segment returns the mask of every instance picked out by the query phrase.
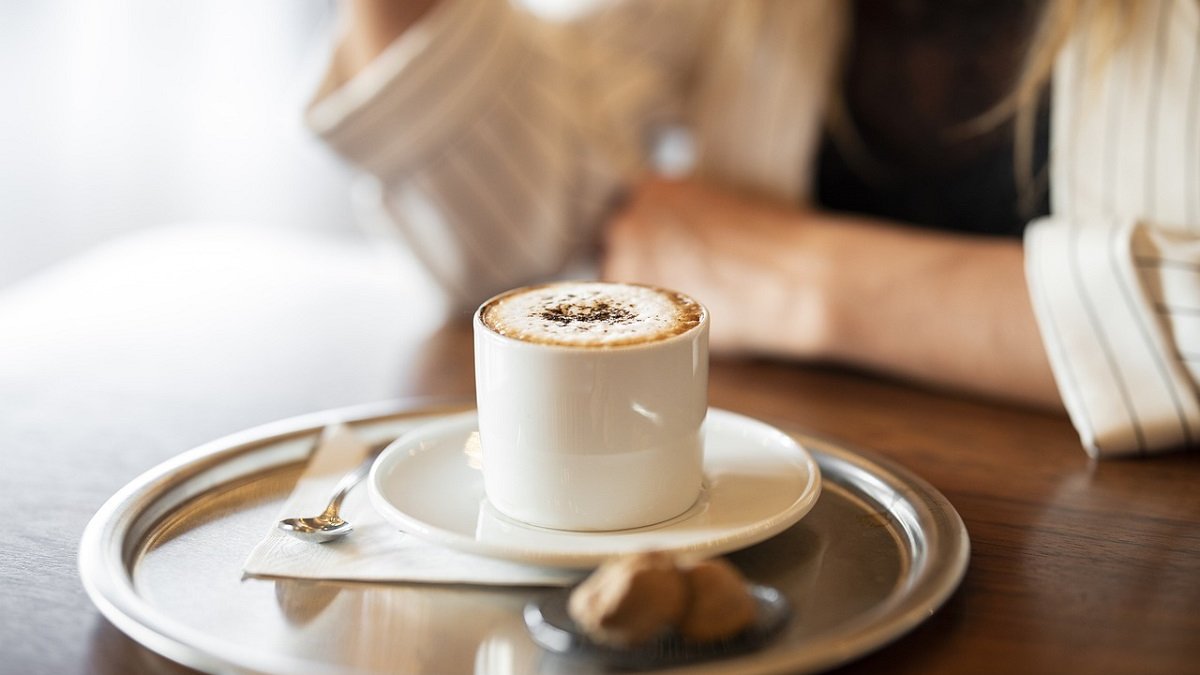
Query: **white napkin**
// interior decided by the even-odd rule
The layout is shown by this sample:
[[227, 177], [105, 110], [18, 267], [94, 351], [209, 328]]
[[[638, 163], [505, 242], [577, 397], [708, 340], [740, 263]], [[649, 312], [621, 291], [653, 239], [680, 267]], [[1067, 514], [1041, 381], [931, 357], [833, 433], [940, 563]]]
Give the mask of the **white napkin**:
[[354, 525], [354, 532], [339, 540], [323, 544], [303, 542], [277, 529], [274, 523], [283, 517], [316, 515], [323, 510], [338, 480], [366, 457], [370, 446], [341, 424], [326, 428], [303, 474], [276, 519], [268, 525], [266, 538], [257, 544], [243, 565], [246, 575], [315, 579], [389, 581], [517, 586], [563, 586], [579, 581], [581, 573], [576, 570], [532, 566], [467, 554], [428, 543], [399, 531], [375, 512], [368, 499], [365, 479], [348, 495], [343, 504], [341, 516]]

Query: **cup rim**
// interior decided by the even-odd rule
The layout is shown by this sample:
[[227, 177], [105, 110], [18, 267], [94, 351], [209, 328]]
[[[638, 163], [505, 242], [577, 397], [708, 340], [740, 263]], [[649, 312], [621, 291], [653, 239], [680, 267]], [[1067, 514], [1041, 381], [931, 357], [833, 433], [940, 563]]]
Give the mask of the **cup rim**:
[[[698, 331], [706, 329], [710, 322], [710, 314], [708, 308], [689, 294], [655, 285], [633, 282], [578, 279], [530, 284], [513, 288], [494, 295], [480, 304], [473, 314], [473, 324], [487, 336], [514, 345], [521, 345], [531, 348], [587, 352], [647, 349], [689, 339]], [[608, 345], [573, 345], [551, 342], [538, 342], [525, 340], [502, 334], [491, 328], [482, 321], [482, 310], [498, 299], [520, 291], [551, 286], [586, 283], [600, 283], [638, 287], [681, 296], [696, 304], [701, 309], [699, 322], [685, 331], [663, 338], [645, 342], [638, 342]]]

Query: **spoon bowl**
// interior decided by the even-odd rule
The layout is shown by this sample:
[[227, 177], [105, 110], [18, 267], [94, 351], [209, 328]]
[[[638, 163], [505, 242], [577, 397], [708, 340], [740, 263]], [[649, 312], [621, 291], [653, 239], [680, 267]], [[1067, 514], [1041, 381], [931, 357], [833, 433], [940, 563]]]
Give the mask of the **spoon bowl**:
[[353, 529], [353, 525], [339, 517], [329, 518], [324, 513], [321, 516], [283, 519], [277, 524], [280, 529], [298, 538], [317, 543], [325, 543], [349, 534]]
[[378, 453], [373, 451], [357, 467], [343, 476], [336, 486], [328, 504], [322, 514], [311, 517], [297, 517], [281, 519], [276, 525], [279, 529], [301, 540], [313, 543], [326, 543], [340, 538], [350, 533], [353, 529], [352, 524], [340, 517], [339, 512], [342, 502], [350, 491], [368, 475]]

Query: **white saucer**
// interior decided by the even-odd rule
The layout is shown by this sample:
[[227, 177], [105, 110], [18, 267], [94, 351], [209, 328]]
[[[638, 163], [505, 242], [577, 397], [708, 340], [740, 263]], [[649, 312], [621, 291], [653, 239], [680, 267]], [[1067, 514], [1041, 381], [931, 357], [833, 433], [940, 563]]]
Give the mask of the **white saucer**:
[[718, 409], [710, 409], [705, 426], [705, 485], [699, 500], [685, 513], [666, 522], [642, 528], [609, 532], [577, 532], [548, 529], [521, 523], [499, 513], [486, 501], [480, 469], [476, 416], [474, 412], [450, 416], [410, 432], [389, 446], [377, 460], [367, 481], [372, 504], [386, 520], [406, 532], [436, 544], [479, 555], [541, 565], [580, 568], [593, 567], [611, 555], [654, 549], [707, 556], [733, 551], [767, 539], [797, 522], [812, 508], [820, 493], [820, 473], [814, 459], [787, 434], [760, 421]]

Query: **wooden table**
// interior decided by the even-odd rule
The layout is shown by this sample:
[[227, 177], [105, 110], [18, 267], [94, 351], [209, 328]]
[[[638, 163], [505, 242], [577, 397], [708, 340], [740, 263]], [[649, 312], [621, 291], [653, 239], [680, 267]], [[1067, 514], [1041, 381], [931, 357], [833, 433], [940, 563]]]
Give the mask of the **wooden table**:
[[[0, 295], [0, 491], [12, 519], [3, 526], [6, 551], [0, 559], [0, 671], [18, 673], [179, 671], [108, 625], [84, 595], [74, 561], [78, 539], [86, 522], [107, 497], [139, 473], [183, 450], [242, 428], [301, 413], [385, 398], [426, 395], [471, 397], [470, 332], [458, 314], [442, 329], [438, 310], [410, 280], [377, 268], [361, 244], [315, 240], [265, 230], [207, 226], [156, 231], [100, 251]], [[844, 668], [845, 672], [1183, 673], [1200, 670], [1200, 456], [1189, 452], [1148, 460], [1091, 462], [1065, 418], [939, 392], [834, 368], [715, 359], [711, 375], [712, 404], [845, 441], [884, 455], [922, 476], [944, 493], [961, 513], [973, 541], [970, 566], [962, 586], [943, 608], [905, 638]]]

